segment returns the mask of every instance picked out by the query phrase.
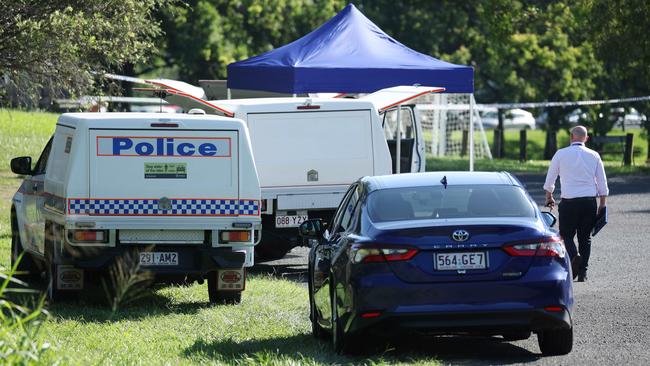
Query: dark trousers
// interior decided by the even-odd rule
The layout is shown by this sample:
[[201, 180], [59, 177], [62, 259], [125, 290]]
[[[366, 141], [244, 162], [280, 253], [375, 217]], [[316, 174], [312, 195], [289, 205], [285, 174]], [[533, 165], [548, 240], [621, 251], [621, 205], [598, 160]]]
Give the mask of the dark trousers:
[[[559, 215], [559, 229], [570, 258], [573, 259], [578, 253], [578, 248], [582, 259], [582, 263], [578, 273], [583, 275], [587, 271], [591, 248], [591, 232], [596, 219], [597, 207], [596, 198], [587, 197], [589, 198], [562, 199], [558, 207]], [[579, 245], [577, 250], [574, 240], [576, 233]]]

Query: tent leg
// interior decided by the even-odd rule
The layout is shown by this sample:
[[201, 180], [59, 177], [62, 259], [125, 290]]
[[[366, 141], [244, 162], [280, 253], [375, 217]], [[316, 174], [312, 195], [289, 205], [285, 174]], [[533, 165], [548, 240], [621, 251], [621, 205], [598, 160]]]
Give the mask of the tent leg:
[[470, 94], [469, 113], [469, 171], [474, 171], [474, 101], [473, 94]]
[[401, 171], [401, 116], [401, 112], [402, 106], [401, 104], [397, 106], [397, 120], [396, 143], [396, 148], [395, 169], [395, 173], [400, 175]]
[[227, 99], [230, 100], [231, 98], [231, 89], [229, 88], [227, 88]]

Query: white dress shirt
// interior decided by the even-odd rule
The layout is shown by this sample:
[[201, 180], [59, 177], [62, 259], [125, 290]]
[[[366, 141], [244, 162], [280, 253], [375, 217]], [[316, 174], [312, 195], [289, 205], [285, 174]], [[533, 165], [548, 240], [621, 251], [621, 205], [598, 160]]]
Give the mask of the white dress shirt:
[[543, 188], [547, 191], [552, 193], [555, 188], [555, 183], [558, 176], [560, 176], [561, 188], [561, 198], [568, 199], [582, 197], [608, 196], [609, 192], [605, 173], [602, 161], [598, 153], [584, 146], [584, 143], [578, 142], [574, 142], [568, 147], [558, 150], [553, 157], [549, 167]]

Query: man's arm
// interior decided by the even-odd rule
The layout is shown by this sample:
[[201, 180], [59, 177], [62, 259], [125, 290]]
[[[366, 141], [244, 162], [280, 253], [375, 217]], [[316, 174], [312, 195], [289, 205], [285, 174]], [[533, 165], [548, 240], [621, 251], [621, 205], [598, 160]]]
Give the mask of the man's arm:
[[595, 177], [595, 181], [599, 198], [599, 203], [598, 212], [599, 214], [606, 205], [606, 201], [609, 191], [606, 176], [603, 165], [602, 160], [598, 159]]
[[552, 208], [555, 204], [555, 200], [553, 198], [553, 192], [555, 188], [555, 183], [559, 174], [559, 163], [558, 152], [553, 157], [549, 166], [546, 177], [544, 186], [543, 187], [546, 193], [546, 200], [545, 205]]

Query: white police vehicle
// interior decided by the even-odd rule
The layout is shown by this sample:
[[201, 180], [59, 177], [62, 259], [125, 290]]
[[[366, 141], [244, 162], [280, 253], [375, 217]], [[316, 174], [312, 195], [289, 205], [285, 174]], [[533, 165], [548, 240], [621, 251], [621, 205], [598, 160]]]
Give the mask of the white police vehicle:
[[73, 113], [60, 116], [54, 133], [33, 168], [31, 157], [17, 157], [10, 162], [13, 173], [27, 176], [14, 197], [11, 209], [12, 239], [12, 260], [16, 260], [22, 251], [26, 253], [19, 268], [34, 275], [44, 271], [49, 282], [48, 295], [51, 301], [91, 285], [96, 274], [106, 274], [115, 263], [151, 273], [157, 282], [175, 283], [207, 280], [210, 302], [238, 302], [245, 287], [245, 267], [253, 266], [254, 246], [260, 239], [260, 187], [246, 125], [238, 119], [201, 115], [167, 115], [148, 113]]

